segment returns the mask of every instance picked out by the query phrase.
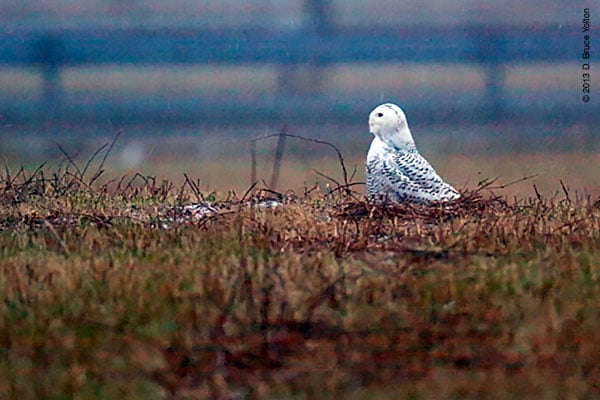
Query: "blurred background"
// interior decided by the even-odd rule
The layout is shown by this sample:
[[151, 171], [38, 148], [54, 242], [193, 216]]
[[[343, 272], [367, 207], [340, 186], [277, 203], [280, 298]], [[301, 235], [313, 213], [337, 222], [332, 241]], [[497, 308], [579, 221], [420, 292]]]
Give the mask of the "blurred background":
[[[364, 181], [364, 161], [371, 138], [367, 125], [368, 112], [381, 102], [393, 102], [404, 108], [419, 149], [443, 177], [458, 187], [474, 187], [481, 179], [494, 178], [505, 184], [533, 174], [533, 178], [498, 192], [520, 196], [533, 195], [533, 184], [546, 196], [562, 195], [561, 180], [573, 192], [600, 195], [600, 84], [596, 84], [593, 58], [590, 101], [582, 102], [583, 8], [593, 6], [591, 2], [546, 0], [526, 3], [514, 0], [497, 1], [285, 0], [47, 0], [0, 0], [0, 155], [7, 166], [32, 170], [41, 163], [58, 164], [64, 158], [58, 145], [83, 164], [102, 145], [121, 133], [107, 161], [107, 178], [138, 173], [182, 182], [184, 173], [200, 181], [202, 190], [243, 191], [251, 185], [251, 139], [286, 130], [291, 134], [329, 141], [341, 150], [355, 181]], [[281, 191], [328, 184], [316, 171], [341, 181], [337, 155], [324, 145], [287, 139], [277, 189]], [[277, 139], [265, 139], [256, 143], [257, 177], [270, 182]], [[592, 43], [594, 38], [594, 13], [591, 9]]]

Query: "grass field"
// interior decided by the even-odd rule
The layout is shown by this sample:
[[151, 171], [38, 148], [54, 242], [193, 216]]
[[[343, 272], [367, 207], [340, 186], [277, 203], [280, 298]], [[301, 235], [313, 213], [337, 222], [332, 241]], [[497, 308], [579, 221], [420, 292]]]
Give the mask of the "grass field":
[[[504, 185], [528, 176], [532, 178], [509, 186], [497, 192], [508, 198], [535, 196], [534, 184], [540, 194], [552, 199], [562, 195], [561, 181], [575, 193], [600, 196], [600, 136], [590, 125], [553, 126], [498, 123], [461, 126], [435, 125], [415, 125], [412, 130], [419, 149], [443, 177], [458, 188], [473, 189], [482, 179], [497, 179], [497, 185]], [[251, 144], [253, 139], [280, 132], [282, 126], [260, 127], [180, 127], [160, 128], [143, 126], [124, 128], [107, 160], [101, 182], [127, 175], [128, 180], [138, 172], [171, 181], [177, 186], [183, 185], [184, 173], [198, 181], [201, 189], [206, 192], [216, 191], [225, 194], [232, 189], [241, 194], [251, 185]], [[64, 157], [58, 143], [80, 164], [118, 132], [114, 129], [94, 127], [88, 129], [64, 127], [53, 133], [24, 129], [16, 126], [0, 135], [0, 160], [15, 170], [22, 165], [30, 172], [43, 163], [54, 169]], [[288, 138], [281, 164], [278, 190], [300, 190], [318, 183], [322, 186], [333, 183], [319, 175], [317, 171], [341, 182], [342, 178], [338, 157], [329, 146]], [[326, 124], [317, 126], [289, 126], [288, 133], [332, 142], [342, 153], [349, 173], [355, 172], [353, 181], [364, 182], [364, 162], [372, 136], [363, 124], [343, 126]], [[256, 143], [257, 177], [270, 184], [277, 138], [269, 138]], [[360, 191], [365, 187], [355, 187]]]
[[[97, 178], [102, 168], [73, 161], [31, 172], [7, 170], [0, 179], [0, 397], [18, 399], [61, 398], [134, 399], [236, 398], [473, 399], [590, 399], [600, 396], [600, 201], [595, 197], [559, 187], [560, 195], [527, 197], [497, 196], [473, 183], [460, 201], [446, 206], [375, 208], [364, 203], [359, 195], [325, 188], [281, 194], [259, 189], [234, 195], [202, 193], [192, 181], [170, 185], [167, 181], [140, 176], [133, 180]], [[176, 206], [198, 202], [202, 196], [215, 201], [221, 211], [198, 219]], [[273, 209], [256, 205], [266, 199], [276, 199], [285, 205]]]

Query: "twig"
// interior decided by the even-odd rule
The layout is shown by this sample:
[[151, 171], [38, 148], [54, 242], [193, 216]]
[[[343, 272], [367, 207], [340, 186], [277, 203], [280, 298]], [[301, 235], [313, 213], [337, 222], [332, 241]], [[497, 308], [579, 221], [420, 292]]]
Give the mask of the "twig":
[[565, 186], [561, 178], [560, 181], [559, 179], [563, 191], [566, 197], [567, 202], [571, 202], [568, 189]]
[[81, 173], [83, 178], [85, 175], [89, 167], [97, 155], [107, 146], [108, 146], [108, 143], [103, 144], [105, 145], [100, 146], [88, 160], [85, 165]]
[[264, 188], [260, 190], [274, 195], [279, 199], [284, 199], [284, 195], [281, 193], [271, 189], [267, 188]]
[[537, 188], [535, 184], [533, 184], [534, 191], [539, 202], [541, 203], [542, 201], [542, 197]]
[[256, 148], [256, 141], [252, 141], [251, 144], [251, 175], [250, 180], [251, 188], [255, 186], [257, 182], [257, 169]]
[[7, 164], [4, 165], [5, 169], [6, 177], [5, 179], [6, 183], [5, 188], [5, 192], [7, 191], [11, 188], [12, 184], [12, 182], [10, 176], [10, 170]]
[[336, 192], [340, 191], [344, 191], [348, 192], [350, 187], [362, 185], [365, 185], [365, 182], [353, 182], [346, 185], [341, 185], [335, 188], [330, 189], [324, 196], [328, 196]]
[[[46, 163], [44, 162], [34, 170], [34, 171], [30, 176], [28, 179], [24, 174], [25, 179], [22, 184], [19, 184], [20, 188], [18, 191], [18, 195], [20, 198], [23, 192], [33, 181], [36, 176], [40, 173], [42, 174], [42, 180], [39, 179], [35, 182], [43, 182], [43, 172], [42, 168], [44, 167]], [[21, 170], [23, 170], [23, 167], [21, 167]]]
[[63, 154], [64, 155], [66, 160], [75, 168], [80, 178], [81, 181], [82, 179], [81, 171], [73, 159], [66, 151], [61, 145], [60, 143], [56, 143], [59, 148], [59, 149]]
[[90, 186], [100, 177], [103, 172], [104, 172], [103, 167], [108, 156], [111, 152], [117, 140], [123, 132], [123, 130], [119, 130], [113, 139], [108, 148], [103, 158], [100, 163], [98, 168], [96, 172], [90, 181]]
[[204, 202], [204, 197], [200, 191], [197, 185], [190, 179], [186, 173], [184, 173], [185, 181], [190, 187], [194, 193], [196, 197], [197, 201], [201, 201]]
[[[30, 177], [23, 182], [23, 185], [27, 185], [31, 183], [33, 180], [33, 178], [41, 172], [43, 175], [43, 170], [42, 170], [46, 163], [47, 162], [44, 162], [38, 166], [31, 175]], [[43, 176], [42, 179], [43, 181]]]
[[336, 153], [338, 157], [342, 171], [344, 183], [346, 186], [348, 183], [348, 176], [343, 157], [341, 152], [336, 146], [329, 142], [320, 140], [319, 139], [309, 138], [297, 135], [284, 133], [280, 133], [278, 134], [271, 134], [260, 137], [253, 139], [253, 141], [257, 141], [266, 139], [283, 135], [289, 137], [305, 141], [310, 142], [326, 145], [333, 149]]
[[357, 172], [357, 165], [355, 164], [352, 172], [349, 179], [351, 182], [354, 179], [355, 175]]
[[122, 191], [122, 187], [121, 186], [126, 177], [126, 175], [123, 175], [120, 179], [116, 186], [116, 192], [120, 192]]
[[[330, 177], [326, 175], [315, 169], [312, 170], [318, 175], [322, 177], [327, 179], [336, 184], [337, 188], [338, 187], [342, 186], [338, 181], [333, 178]], [[343, 185], [346, 186], [348, 185]]]
[[143, 180], [145, 185], [148, 185], [149, 180], [148, 177], [147, 177], [143, 175], [138, 172], [135, 173], [135, 174], [128, 183], [125, 188], [125, 190], [131, 189], [134, 181], [136, 179], [139, 177]]
[[240, 201], [242, 203], [244, 202], [246, 198], [252, 191], [256, 186], [258, 183], [258, 181], [254, 181], [251, 185], [246, 191]]
[[64, 174], [64, 176], [68, 176], [73, 178], [74, 179], [70, 181], [70, 184], [77, 182], [86, 187], [89, 189], [93, 189], [83, 180], [83, 178], [77, 174], [67, 171], [65, 171]]
[[[485, 186], [488, 190], [499, 189], [503, 189], [509, 186], [537, 177], [537, 173], [533, 175], [525, 176], [516, 180], [512, 181], [508, 183], [496, 186]], [[494, 182], [496, 180], [491, 180], [490, 184]]]
[[276, 189], [279, 177], [280, 169], [284, 151], [285, 145], [285, 140], [287, 136], [287, 125], [284, 125], [281, 130], [280, 134], [278, 136], [277, 146], [276, 148], [273, 166], [271, 181], [270, 187], [273, 189]]

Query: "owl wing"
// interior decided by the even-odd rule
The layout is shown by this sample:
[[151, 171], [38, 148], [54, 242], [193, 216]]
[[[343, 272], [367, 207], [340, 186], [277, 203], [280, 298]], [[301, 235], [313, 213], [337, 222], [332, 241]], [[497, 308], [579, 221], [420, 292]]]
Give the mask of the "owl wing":
[[380, 158], [371, 166], [372, 170], [377, 169], [375, 175], [368, 173], [372, 180], [377, 180], [377, 185], [370, 185], [370, 187], [377, 188], [376, 192], [383, 193], [390, 201], [407, 201], [424, 202], [457, 199], [460, 195], [454, 188], [443, 181], [426, 159], [421, 156], [415, 148], [408, 151], [387, 153], [387, 157]]

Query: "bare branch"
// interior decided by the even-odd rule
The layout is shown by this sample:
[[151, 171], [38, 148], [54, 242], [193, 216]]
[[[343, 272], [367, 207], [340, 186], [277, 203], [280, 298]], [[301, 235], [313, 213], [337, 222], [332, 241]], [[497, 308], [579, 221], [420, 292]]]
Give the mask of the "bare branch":
[[56, 143], [59, 149], [65, 157], [65, 158], [69, 163], [69, 164], [73, 166], [77, 172], [79, 176], [80, 180], [82, 180], [82, 176], [81, 171], [77, 165], [74, 160], [62, 146], [60, 143]]
[[338, 181], [333, 178], [330, 177], [326, 175], [315, 169], [312, 170], [318, 175], [334, 183], [338, 187], [342, 186]]
[[333, 149], [337, 154], [342, 171], [344, 183], [346, 186], [348, 183], [348, 176], [344, 161], [343, 156], [340, 150], [333, 144], [329, 142], [317, 139], [312, 138], [308, 138], [301, 136], [292, 134], [284, 133], [280, 133], [278, 134], [271, 134], [256, 138], [251, 141], [255, 141], [254, 142], [267, 139], [273, 137], [284, 136], [310, 142], [326, 145]]
[[119, 130], [113, 139], [100, 163], [96, 172], [90, 181], [90, 186], [99, 178], [104, 171], [103, 167], [107, 158], [111, 152], [117, 140], [123, 132], [123, 130]]
[[[485, 186], [485, 188], [489, 190], [496, 189], [503, 189], [509, 186], [525, 181], [532, 179], [538, 176], [536, 175], [538, 174], [532, 174], [534, 175], [525, 176], [516, 180], [512, 181], [508, 183], [496, 186]], [[494, 182], [496, 180], [491, 180], [490, 184]]]
[[82, 177], [85, 176], [86, 173], [89, 167], [98, 154], [107, 146], [108, 146], [108, 143], [103, 144], [105, 145], [100, 146], [88, 160], [85, 165], [81, 173]]

